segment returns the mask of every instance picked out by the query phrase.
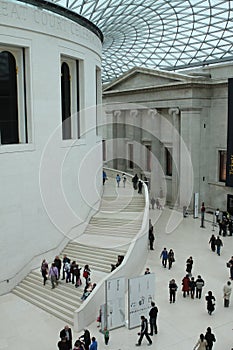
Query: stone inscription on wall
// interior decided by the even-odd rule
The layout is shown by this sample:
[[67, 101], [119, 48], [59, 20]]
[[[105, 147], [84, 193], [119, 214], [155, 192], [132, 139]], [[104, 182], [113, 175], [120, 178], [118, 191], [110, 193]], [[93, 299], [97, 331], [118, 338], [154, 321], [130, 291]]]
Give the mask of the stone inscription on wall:
[[99, 40], [94, 33], [72, 21], [44, 10], [39, 8], [33, 8], [33, 6], [24, 6], [11, 2], [4, 1], [0, 1], [0, 24], [2, 24], [5, 19], [10, 19], [14, 20], [16, 25], [19, 25], [19, 23], [24, 27], [27, 22], [29, 23], [33, 22], [38, 28], [38, 26], [45, 31], [51, 30], [58, 35], [66, 34], [71, 35], [76, 39], [81, 38], [91, 43], [99, 48]]

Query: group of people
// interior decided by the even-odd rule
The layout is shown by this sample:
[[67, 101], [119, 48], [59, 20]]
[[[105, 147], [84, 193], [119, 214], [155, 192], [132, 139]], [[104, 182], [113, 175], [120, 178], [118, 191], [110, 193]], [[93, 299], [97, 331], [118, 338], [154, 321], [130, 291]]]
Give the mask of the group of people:
[[126, 185], [127, 178], [124, 172], [122, 175], [122, 178], [118, 173], [116, 176], [117, 187], [120, 187], [120, 183], [122, 179], [124, 189], [125, 187], [125, 183]]
[[[65, 254], [63, 257], [63, 262], [57, 255], [54, 260], [49, 269], [48, 262], [44, 258], [41, 265], [41, 272], [43, 279], [43, 285], [45, 285], [48, 278], [51, 280], [52, 289], [54, 289], [58, 284], [59, 279], [64, 280], [68, 283], [74, 284], [76, 288], [80, 287], [82, 285], [81, 272], [82, 268], [74, 261], [70, 262], [71, 260]], [[91, 277], [90, 279], [91, 271], [88, 264], [86, 264], [83, 269], [83, 273], [82, 276], [85, 280], [85, 285], [83, 293], [81, 300], [84, 301], [90, 294], [96, 286], [96, 283], [91, 284]]]
[[194, 350], [211, 350], [213, 347], [213, 343], [217, 341], [216, 340], [215, 336], [212, 332], [211, 328], [209, 327], [208, 327], [205, 336], [204, 334], [200, 334], [200, 336], [196, 344], [193, 349]]
[[217, 208], [215, 212], [216, 222], [219, 226], [219, 235], [223, 235], [224, 237], [228, 235], [228, 236], [232, 236], [233, 234], [233, 221], [229, 213], [225, 212], [220, 212], [219, 208]]
[[162, 265], [165, 269], [167, 266], [167, 262], [168, 264], [168, 269], [171, 269], [172, 265], [175, 261], [175, 257], [173, 249], [169, 249], [171, 250], [167, 251], [166, 246], [162, 251], [160, 255], [160, 257], [162, 260]]
[[216, 251], [219, 257], [221, 252], [221, 247], [223, 247], [223, 243], [220, 237], [218, 235], [216, 238], [214, 234], [212, 234], [209, 241], [210, 246], [212, 251], [214, 252]]
[[60, 340], [57, 345], [59, 350], [97, 350], [98, 346], [97, 342], [95, 337], [91, 337], [89, 330], [87, 329], [84, 330], [84, 334], [79, 337], [75, 342], [73, 348], [72, 345], [72, 332], [71, 328], [67, 325], [60, 332]]

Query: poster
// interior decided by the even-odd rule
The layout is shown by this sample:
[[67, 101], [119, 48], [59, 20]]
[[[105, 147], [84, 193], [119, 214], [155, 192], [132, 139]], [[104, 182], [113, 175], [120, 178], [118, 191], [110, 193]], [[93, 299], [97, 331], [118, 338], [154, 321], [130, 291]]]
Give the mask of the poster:
[[106, 291], [106, 304], [107, 322], [107, 326], [109, 330], [123, 326], [125, 326], [125, 279], [126, 278], [122, 277], [121, 278], [111, 279], [112, 280], [107, 280], [105, 285]]

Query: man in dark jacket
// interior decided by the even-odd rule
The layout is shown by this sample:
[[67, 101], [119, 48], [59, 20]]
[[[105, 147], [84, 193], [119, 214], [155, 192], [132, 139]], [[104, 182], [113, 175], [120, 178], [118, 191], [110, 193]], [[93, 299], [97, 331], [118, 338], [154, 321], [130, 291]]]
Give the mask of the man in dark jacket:
[[71, 329], [67, 324], [60, 332], [60, 338], [63, 339], [65, 338], [66, 342], [67, 345], [69, 350], [72, 349], [72, 333]]
[[146, 318], [144, 317], [146, 316], [141, 316], [141, 332], [139, 333], [140, 337], [137, 344], [136, 345], [136, 346], [140, 346], [143, 338], [144, 336], [145, 334], [145, 336], [149, 342], [148, 346], [149, 345], [152, 345], [152, 341], [148, 334], [148, 322]]
[[215, 336], [212, 332], [211, 334], [211, 328], [209, 327], [208, 326], [207, 331], [205, 335], [205, 338], [207, 342], [207, 346], [206, 348], [207, 350], [211, 350], [213, 346], [213, 344], [216, 340]]
[[158, 309], [156, 305], [155, 307], [155, 304], [152, 300], [151, 304], [151, 308], [149, 312], [149, 315], [150, 319], [149, 317], [150, 327], [150, 335], [153, 335], [153, 329], [155, 334], [157, 334], [158, 333], [157, 328], [157, 319]]

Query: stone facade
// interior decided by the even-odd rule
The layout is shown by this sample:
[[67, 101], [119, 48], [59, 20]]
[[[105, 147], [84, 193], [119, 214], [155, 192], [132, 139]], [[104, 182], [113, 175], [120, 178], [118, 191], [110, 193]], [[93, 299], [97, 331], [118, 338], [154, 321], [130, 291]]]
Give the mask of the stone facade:
[[227, 131], [228, 79], [233, 71], [233, 65], [227, 65], [204, 67], [198, 70], [188, 70], [182, 73], [169, 72], [139, 68], [133, 68], [118, 79], [104, 87], [103, 96], [103, 101], [105, 109], [105, 131], [104, 135], [106, 151], [106, 161], [108, 165], [126, 172], [140, 174], [142, 178], [148, 177], [150, 185], [150, 195], [154, 197], [164, 196], [167, 204], [180, 207], [186, 205], [192, 208], [193, 204], [193, 193], [199, 193], [199, 205], [203, 200], [207, 208], [219, 208], [226, 211], [227, 203], [227, 194], [233, 194], [232, 189], [225, 186], [224, 177], [219, 178], [220, 166], [220, 151], [226, 151], [227, 145]]

